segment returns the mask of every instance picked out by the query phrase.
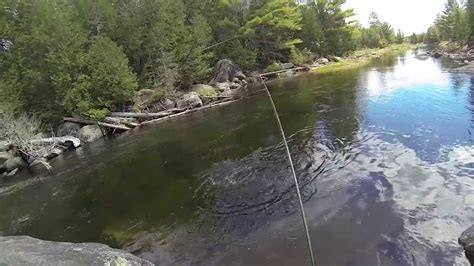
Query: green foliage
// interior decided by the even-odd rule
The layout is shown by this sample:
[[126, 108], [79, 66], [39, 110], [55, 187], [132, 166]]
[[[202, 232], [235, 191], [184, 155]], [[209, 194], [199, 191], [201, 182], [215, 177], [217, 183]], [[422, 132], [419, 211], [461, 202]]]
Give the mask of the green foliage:
[[398, 30], [396, 37], [396, 42], [397, 44], [401, 44], [404, 43], [405, 39], [405, 37], [403, 33], [402, 34], [401, 30]]
[[417, 35], [414, 33], [410, 36], [410, 43], [413, 44], [417, 44], [419, 43], [419, 39]]
[[[107, 112], [123, 108], [125, 104], [136, 103], [134, 93], [138, 87], [155, 91], [157, 99], [178, 90], [187, 88], [194, 83], [202, 83], [210, 79], [211, 68], [218, 60], [226, 58], [234, 61], [248, 72], [269, 66], [267, 70], [278, 70], [282, 67], [275, 62], [291, 62], [297, 65], [312, 61], [315, 55], [343, 55], [362, 47], [383, 47], [394, 42], [399, 42], [390, 26], [373, 16], [369, 30], [349, 20], [353, 15], [352, 9], [344, 9], [345, 0], [317, 0], [307, 5], [299, 5], [293, 0], [143, 0], [135, 1], [113, 0], [3, 0], [0, 6], [0, 82], [1, 104], [18, 113], [37, 113], [41, 120], [48, 123], [59, 119], [68, 112], [94, 119], [102, 119]], [[467, 13], [454, 10], [453, 21], [459, 30], [466, 28]], [[466, 38], [460, 31], [456, 39]]]
[[427, 30], [425, 38], [425, 43], [431, 44], [440, 42], [441, 40], [441, 36], [439, 31], [437, 27], [436, 26], [432, 26]]
[[68, 111], [88, 116], [92, 118], [90, 114], [97, 115], [99, 110], [112, 109], [120, 108], [125, 103], [130, 101], [137, 87], [136, 78], [128, 67], [128, 61], [125, 55], [117, 45], [107, 37], [97, 37], [92, 43], [85, 60], [85, 65], [78, 80], [66, 94], [65, 101], [65, 106]]
[[212, 87], [208, 86], [204, 87], [201, 87], [195, 91], [201, 96], [204, 97], [216, 97], [218, 96], [218, 92]]
[[472, 16], [470, 15], [473, 10], [472, 1], [468, 0], [467, 5], [461, 5], [455, 0], [447, 0], [444, 11], [437, 15], [434, 25], [429, 28], [426, 34], [425, 43], [435, 43], [443, 40], [456, 42], [460, 44], [464, 44], [468, 41], [471, 31], [470, 29], [472, 24], [471, 21]]
[[265, 68], [264, 71], [265, 72], [267, 73], [270, 72], [278, 71], [283, 69], [281, 65], [282, 64], [280, 64], [276, 62], [273, 62]]
[[303, 65], [303, 64], [312, 62], [314, 58], [314, 54], [307, 48], [304, 48], [304, 49], [300, 51], [300, 50], [295, 48], [291, 50], [290, 58], [290, 62], [294, 64], [295, 65]]
[[468, 28], [468, 32], [470, 43], [471, 45], [471, 40], [474, 39], [473, 37], [474, 35], [474, 0], [467, 0], [467, 10]]

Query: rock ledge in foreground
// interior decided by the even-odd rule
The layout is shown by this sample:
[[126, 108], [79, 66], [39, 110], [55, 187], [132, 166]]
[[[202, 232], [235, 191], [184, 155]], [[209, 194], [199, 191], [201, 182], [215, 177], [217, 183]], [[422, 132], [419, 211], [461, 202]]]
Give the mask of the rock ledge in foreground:
[[471, 264], [472, 265], [474, 265], [474, 225], [473, 225], [465, 231], [463, 232], [458, 241], [460, 245], [464, 248], [465, 252], [465, 253]]
[[114, 249], [102, 244], [92, 243], [79, 243], [79, 244], [60, 242], [45, 241], [25, 236], [15, 236], [11, 237], [0, 237], [0, 265], [93, 265], [153, 265], [151, 262], [144, 260], [122, 250]]

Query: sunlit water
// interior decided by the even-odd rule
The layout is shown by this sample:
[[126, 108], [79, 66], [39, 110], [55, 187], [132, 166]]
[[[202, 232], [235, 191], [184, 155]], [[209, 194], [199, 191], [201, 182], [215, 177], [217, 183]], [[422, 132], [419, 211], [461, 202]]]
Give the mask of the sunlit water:
[[[161, 265], [308, 265], [309, 259], [294, 188], [284, 151], [269, 102], [264, 93], [235, 104], [173, 120], [111, 140], [96, 143], [60, 157], [53, 162], [53, 172], [24, 173], [0, 184], [0, 235], [29, 235], [50, 240], [79, 242], [92, 241], [123, 248]], [[301, 187], [318, 265], [467, 265], [456, 238], [474, 222], [474, 79], [465, 74], [451, 73], [448, 62], [432, 59], [421, 61], [409, 55], [383, 57], [365, 69], [322, 75], [308, 74], [269, 83], [287, 133]]]

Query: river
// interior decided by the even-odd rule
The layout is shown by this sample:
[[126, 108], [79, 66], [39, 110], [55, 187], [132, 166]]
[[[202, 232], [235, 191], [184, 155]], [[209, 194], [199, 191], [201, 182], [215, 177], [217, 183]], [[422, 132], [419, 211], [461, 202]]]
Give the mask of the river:
[[[281, 140], [268, 99], [263, 92], [237, 103], [195, 113], [109, 140], [100, 141], [63, 155], [52, 162], [53, 169], [50, 173], [38, 170], [0, 181], [0, 235], [29, 235], [48, 240], [76, 242], [99, 242], [128, 250], [160, 265], [308, 265], [309, 259], [294, 186]], [[457, 242], [459, 234], [474, 222], [474, 77], [450, 71], [452, 63], [436, 59], [418, 60], [409, 52], [376, 59], [371, 65], [360, 69], [324, 74], [309, 73], [268, 83], [280, 113], [300, 183], [317, 265], [468, 265]]]

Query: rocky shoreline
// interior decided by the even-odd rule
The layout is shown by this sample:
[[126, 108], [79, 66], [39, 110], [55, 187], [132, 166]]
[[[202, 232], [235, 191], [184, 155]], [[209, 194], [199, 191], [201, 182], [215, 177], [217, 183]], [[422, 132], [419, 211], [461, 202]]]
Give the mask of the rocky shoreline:
[[442, 58], [442, 57], [454, 60], [454, 61], [460, 65], [452, 71], [458, 72], [474, 74], [474, 47], [465, 46], [465, 47], [454, 49], [448, 49], [440, 47], [436, 47], [432, 48], [428, 47], [426, 53], [422, 53], [415, 56], [420, 60], [425, 60], [431, 57], [438, 58]]
[[[41, 159], [50, 160], [69, 150], [73, 150], [83, 145], [96, 141], [105, 137], [117, 135], [179, 116], [205, 109], [226, 105], [250, 96], [255, 93], [248, 90], [248, 84], [258, 82], [261, 77], [265, 79], [270, 78], [292, 76], [300, 72], [305, 72], [342, 61], [340, 57], [328, 57], [331, 59], [321, 58], [308, 65], [298, 67], [290, 63], [280, 63], [281, 70], [262, 74], [254, 73], [247, 77], [234, 62], [226, 59], [221, 60], [217, 63], [212, 80], [207, 84], [193, 84], [188, 91], [175, 95], [157, 95], [156, 91], [149, 89], [143, 89], [136, 93], [134, 106], [125, 107], [123, 112], [111, 112], [101, 121], [95, 121], [77, 117], [64, 117], [63, 123], [59, 125], [53, 133], [43, 133], [36, 135], [34, 139], [28, 140], [29, 145], [44, 145], [44, 153]], [[27, 167], [32, 167], [39, 164], [38, 159], [5, 142], [0, 142], [0, 177], [14, 176], [23, 169]]]

